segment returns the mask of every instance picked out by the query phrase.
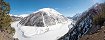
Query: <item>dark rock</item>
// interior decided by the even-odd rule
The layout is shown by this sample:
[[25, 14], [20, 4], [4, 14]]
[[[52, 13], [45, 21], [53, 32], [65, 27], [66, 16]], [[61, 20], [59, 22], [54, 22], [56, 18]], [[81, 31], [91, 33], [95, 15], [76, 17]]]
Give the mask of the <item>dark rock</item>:
[[20, 40], [18, 38], [14, 38], [14, 40]]

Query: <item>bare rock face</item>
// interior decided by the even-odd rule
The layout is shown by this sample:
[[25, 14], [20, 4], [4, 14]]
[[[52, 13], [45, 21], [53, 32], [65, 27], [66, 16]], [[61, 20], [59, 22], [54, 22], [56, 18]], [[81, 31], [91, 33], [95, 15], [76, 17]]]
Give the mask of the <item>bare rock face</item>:
[[23, 19], [19, 22], [21, 25], [28, 26], [33, 26], [42, 27], [47, 26], [54, 25], [58, 23], [62, 23], [68, 20], [67, 19], [66, 17], [65, 17], [55, 10], [51, 8], [45, 8], [41, 9], [39, 11], [35, 12], [32, 14], [31, 14]]

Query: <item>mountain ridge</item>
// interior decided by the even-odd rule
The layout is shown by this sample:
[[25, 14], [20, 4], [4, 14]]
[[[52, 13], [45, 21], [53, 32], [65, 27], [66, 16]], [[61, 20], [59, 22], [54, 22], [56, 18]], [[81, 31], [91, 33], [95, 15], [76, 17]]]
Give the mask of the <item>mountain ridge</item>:
[[67, 20], [68, 20], [68, 19], [55, 10], [51, 8], [44, 8], [42, 9], [41, 9], [37, 11], [32, 14], [31, 14], [20, 21], [19, 23], [26, 26], [41, 26], [39, 25], [43, 26], [47, 25], [45, 26], [54, 25], [57, 23], [62, 23]]

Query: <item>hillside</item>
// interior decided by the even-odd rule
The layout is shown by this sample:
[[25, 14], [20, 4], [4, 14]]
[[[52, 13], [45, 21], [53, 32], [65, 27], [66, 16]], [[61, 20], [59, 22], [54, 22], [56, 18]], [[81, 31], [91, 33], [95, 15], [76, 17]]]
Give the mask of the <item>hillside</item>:
[[[105, 3], [101, 3], [101, 4], [96, 4], [92, 6], [91, 8], [89, 8], [90, 9], [82, 13], [81, 16], [80, 15], [74, 26], [73, 26], [74, 27], [69, 30], [70, 31], [58, 40], [78, 40], [79, 38], [81, 38], [81, 40], [82, 40], [82, 38], [84, 38], [84, 35], [87, 35], [87, 34], [93, 34], [99, 31], [98, 30], [100, 30], [102, 25], [103, 26], [103, 24], [105, 20]], [[103, 35], [103, 34], [102, 34]], [[81, 37], [82, 37], [82, 38]]]
[[95, 33], [90, 35], [88, 34], [85, 35], [80, 38], [79, 40], [105, 40], [105, 26], [102, 26], [100, 30], [99, 30]]

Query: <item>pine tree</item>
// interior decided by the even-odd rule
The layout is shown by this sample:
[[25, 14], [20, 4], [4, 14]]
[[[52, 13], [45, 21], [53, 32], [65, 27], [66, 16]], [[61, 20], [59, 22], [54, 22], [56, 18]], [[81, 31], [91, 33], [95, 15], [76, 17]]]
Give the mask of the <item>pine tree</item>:
[[3, 30], [8, 32], [8, 33], [13, 35], [14, 31], [15, 33], [14, 27], [13, 29], [10, 25], [10, 22], [12, 22], [12, 20], [9, 14], [10, 10], [10, 6], [9, 3], [5, 2], [4, 0], [0, 0], [0, 30]]
[[10, 8], [10, 7], [9, 3], [5, 2], [4, 0], [0, 0], [0, 29], [2, 29], [10, 27], [11, 18], [9, 14]]

